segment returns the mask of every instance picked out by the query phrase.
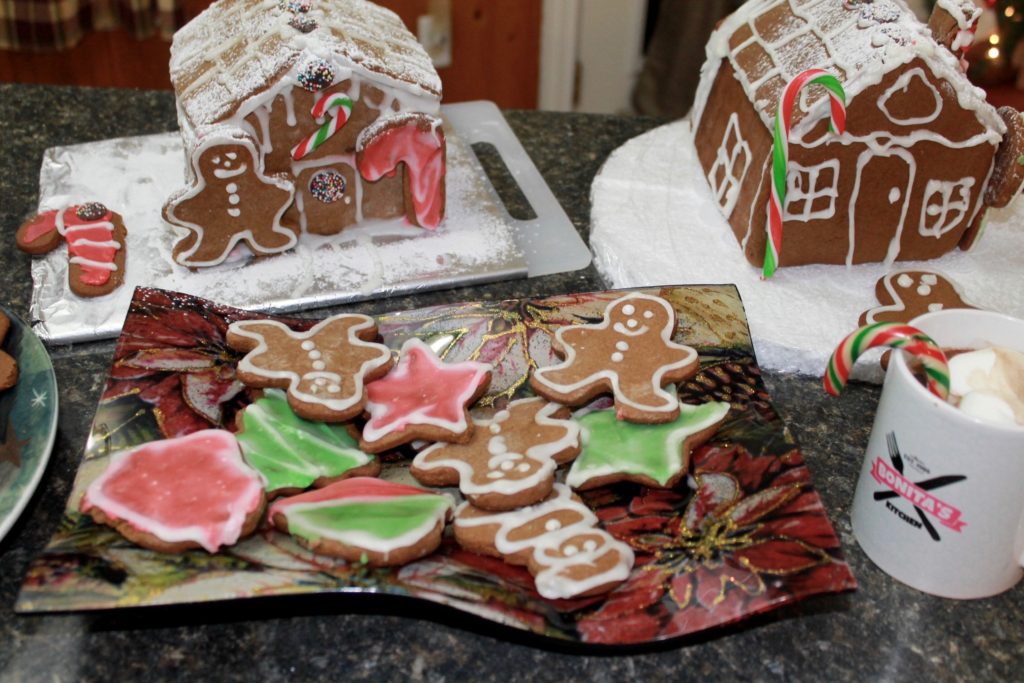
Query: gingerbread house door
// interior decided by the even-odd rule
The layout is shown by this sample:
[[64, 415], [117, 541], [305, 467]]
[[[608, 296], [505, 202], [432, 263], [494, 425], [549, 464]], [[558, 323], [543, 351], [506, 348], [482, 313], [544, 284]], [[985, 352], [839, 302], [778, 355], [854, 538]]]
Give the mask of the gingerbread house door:
[[906, 149], [894, 148], [880, 153], [869, 149], [862, 152], [859, 156], [856, 168], [857, 174], [852, 195], [849, 217], [849, 236], [847, 256], [847, 263], [857, 263], [895, 260], [908, 213], [915, 168], [914, 159]]

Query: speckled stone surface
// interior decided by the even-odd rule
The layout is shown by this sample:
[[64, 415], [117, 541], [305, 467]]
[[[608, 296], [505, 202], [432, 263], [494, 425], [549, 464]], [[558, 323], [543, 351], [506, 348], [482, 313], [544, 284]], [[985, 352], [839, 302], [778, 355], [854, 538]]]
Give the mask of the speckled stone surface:
[[[551, 644], [441, 608], [372, 595], [257, 600], [216, 605], [43, 616], [19, 616], [11, 610], [27, 565], [58, 525], [111, 357], [111, 342], [51, 349], [61, 394], [59, 431], [53, 455], [40, 487], [17, 524], [0, 543], [0, 681], [187, 680], [584, 680], [588, 681], [669, 680], [903, 681], [1020, 680], [1024, 673], [1024, 584], [992, 600], [958, 602], [925, 596], [895, 582], [874, 567], [858, 547], [850, 530], [849, 505], [878, 394], [877, 388], [853, 385], [839, 400], [826, 397], [816, 377], [766, 376], [775, 402], [797, 438], [860, 586], [854, 593], [816, 598], [701, 637], [640, 652], [602, 652], [556, 649]], [[175, 129], [174, 105], [170, 93], [0, 85], [0, 229], [9, 248], [0, 255], [0, 300], [27, 314], [30, 289], [28, 258], [13, 250], [14, 229], [36, 207], [38, 166], [45, 147]], [[507, 111], [508, 120], [579, 231], [587, 235], [590, 183], [605, 157], [623, 142], [661, 123], [654, 119]], [[573, 273], [388, 299], [335, 310], [385, 311], [471, 299], [493, 299], [605, 288], [593, 267]]]

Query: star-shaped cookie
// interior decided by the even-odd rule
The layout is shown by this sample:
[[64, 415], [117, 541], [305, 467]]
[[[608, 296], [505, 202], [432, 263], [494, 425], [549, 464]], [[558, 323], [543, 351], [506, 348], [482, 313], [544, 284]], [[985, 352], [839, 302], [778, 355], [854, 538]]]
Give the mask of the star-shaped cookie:
[[610, 392], [613, 396], [617, 416], [623, 420], [642, 423], [661, 423], [673, 421], [678, 414], [678, 400], [674, 393], [664, 389], [665, 385], [685, 380], [694, 375], [699, 367], [698, 355], [693, 348], [671, 341], [676, 328], [676, 314], [672, 306], [659, 297], [635, 292], [621, 297], [608, 305], [601, 323], [561, 327], [555, 332], [552, 349], [565, 360], [561, 364], [537, 369], [530, 379], [534, 392], [553, 401], [573, 406], [585, 404], [599, 394]]
[[386, 376], [367, 385], [366, 411], [369, 416], [360, 437], [360, 447], [368, 453], [379, 453], [415, 440], [462, 442], [470, 438], [471, 425], [467, 408], [485, 392], [490, 380], [492, 368], [488, 364], [472, 361], [447, 364], [439, 359], [427, 344], [417, 338], [411, 338], [402, 345], [398, 364]]
[[323, 320], [306, 332], [296, 332], [277, 321], [240, 321], [230, 324], [226, 340], [233, 349], [249, 352], [239, 361], [236, 373], [241, 382], [254, 387], [275, 387], [287, 390], [288, 402], [296, 414], [307, 419], [329, 422], [342, 422], [350, 420], [362, 413], [365, 401], [365, 384], [387, 373], [393, 363], [391, 352], [386, 346], [369, 341], [377, 337], [377, 329], [374, 320], [368, 316], [356, 314], [341, 314]]
[[463, 444], [437, 443], [418, 453], [410, 468], [411, 474], [421, 483], [434, 486], [458, 485], [463, 495], [477, 508], [500, 511], [532, 504], [544, 499], [551, 491], [557, 466], [569, 462], [580, 452], [580, 426], [568, 418], [568, 409], [540, 398], [534, 397], [511, 402], [508, 407], [487, 420], [475, 420], [471, 439]]
[[566, 477], [566, 483], [576, 489], [585, 490], [620, 481], [630, 481], [657, 488], [670, 488], [686, 475], [691, 451], [711, 437], [725, 418], [730, 406], [724, 402], [711, 402], [700, 405], [680, 404], [680, 414], [673, 422], [664, 424], [632, 424], [619, 422], [611, 410], [594, 411], [579, 418], [584, 432], [584, 447]]

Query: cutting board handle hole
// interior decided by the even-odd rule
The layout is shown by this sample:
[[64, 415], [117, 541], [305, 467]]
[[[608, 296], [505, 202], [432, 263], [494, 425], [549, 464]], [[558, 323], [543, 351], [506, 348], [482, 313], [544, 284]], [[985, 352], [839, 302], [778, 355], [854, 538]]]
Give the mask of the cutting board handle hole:
[[471, 147], [509, 214], [512, 218], [521, 221], [532, 220], [538, 217], [536, 213], [495, 146], [490, 143], [479, 142], [471, 144]]

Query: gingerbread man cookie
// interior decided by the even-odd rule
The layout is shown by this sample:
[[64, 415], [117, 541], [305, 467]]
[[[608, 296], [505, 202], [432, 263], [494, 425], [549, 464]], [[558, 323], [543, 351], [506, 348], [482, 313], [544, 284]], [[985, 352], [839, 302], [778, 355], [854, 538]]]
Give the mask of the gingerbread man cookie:
[[227, 342], [235, 350], [247, 352], [237, 365], [237, 377], [245, 384], [259, 388], [274, 387], [287, 389], [288, 403], [297, 414], [305, 419], [344, 423], [362, 413], [366, 397], [365, 384], [387, 373], [393, 363], [391, 352], [385, 345], [369, 341], [377, 338], [377, 328], [373, 318], [359, 314], [341, 314], [323, 320], [306, 332], [296, 332], [277, 321], [240, 321], [232, 323], [228, 329]]
[[68, 284], [73, 293], [83, 297], [100, 296], [111, 292], [123, 283], [125, 270], [127, 233], [122, 217], [99, 202], [89, 202], [61, 209], [41, 212], [21, 225], [16, 234], [16, 246], [27, 254], [38, 255], [54, 250], [63, 240], [67, 242], [69, 259]]
[[163, 214], [167, 223], [188, 229], [189, 233], [174, 246], [173, 257], [176, 262], [187, 267], [199, 267], [215, 265], [224, 261], [237, 243], [243, 242], [257, 255], [276, 254], [292, 248], [298, 241], [297, 232], [282, 225], [281, 219], [294, 197], [294, 184], [280, 176], [268, 176], [263, 173], [261, 160], [253, 141], [247, 137], [223, 139], [212, 135], [210, 141], [197, 147], [193, 155], [193, 183], [191, 187], [171, 198], [164, 207]]
[[617, 540], [598, 526], [597, 516], [564, 484], [556, 484], [550, 496], [540, 503], [511, 511], [493, 513], [480, 510], [465, 502], [457, 508], [453, 525], [456, 541], [465, 549], [485, 555], [502, 557], [509, 563], [526, 566], [534, 578], [537, 591], [543, 598], [554, 599], [597, 595], [607, 592], [628, 578], [634, 562], [634, 554], [629, 546]]
[[276, 501], [270, 508], [268, 517], [278, 529], [292, 535], [299, 543], [315, 552], [373, 566], [399, 566], [428, 555], [439, 547], [444, 528], [454, 506], [451, 497], [408, 485], [366, 477], [357, 477], [337, 482], [326, 487]]
[[951, 308], [977, 308], [965, 301], [958, 287], [951, 281], [936, 272], [906, 270], [889, 273], [877, 281], [875, 288], [876, 297], [881, 305], [863, 312], [859, 319], [859, 325], [872, 324], [880, 322], [906, 322], [924, 313]]
[[679, 415], [679, 404], [675, 393], [663, 389], [665, 385], [691, 378], [699, 369], [698, 353], [690, 347], [671, 341], [676, 328], [676, 313], [672, 306], [661, 298], [641, 293], [629, 293], [607, 305], [602, 323], [559, 327], [552, 342], [552, 349], [564, 359], [562, 364], [537, 369], [529, 379], [534, 392], [553, 401], [573, 406], [585, 404], [599, 394], [609, 392], [613, 395], [617, 417], [627, 421], [645, 423], [671, 422]]
[[[18, 375], [18, 368], [16, 360], [6, 352], [0, 349], [0, 391], [7, 389], [13, 386], [17, 383]], [[10, 326], [10, 319], [0, 310], [0, 345], [4, 342]]]
[[417, 454], [410, 468], [411, 474], [422, 483], [434, 486], [458, 485], [463, 495], [477, 508], [496, 511], [507, 510], [538, 502], [547, 497], [553, 486], [556, 467], [577, 457], [580, 447], [580, 426], [568, 418], [568, 409], [540, 398], [528, 398], [511, 402], [506, 409], [498, 412], [489, 420], [475, 420], [473, 434], [469, 442], [462, 444], [435, 444]]
[[463, 443], [471, 437], [472, 428], [467, 408], [482, 395], [490, 382], [491, 365], [473, 361], [445, 363], [420, 339], [412, 337], [403, 344], [397, 366], [385, 376], [367, 385], [366, 411], [369, 416], [360, 436], [360, 447], [367, 452], [379, 453], [416, 440], [440, 441]]

